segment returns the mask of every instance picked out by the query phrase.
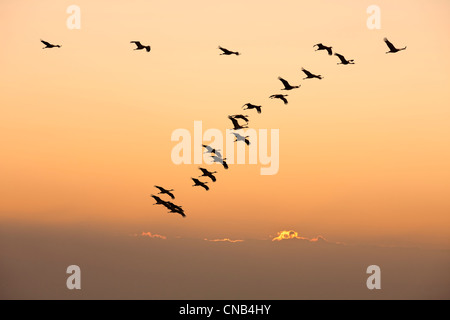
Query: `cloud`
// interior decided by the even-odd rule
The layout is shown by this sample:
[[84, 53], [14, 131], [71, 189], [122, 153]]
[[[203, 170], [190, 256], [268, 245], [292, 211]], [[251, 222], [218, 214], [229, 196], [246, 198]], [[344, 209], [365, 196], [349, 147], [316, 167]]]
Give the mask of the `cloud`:
[[291, 239], [310, 240], [304, 237], [300, 237], [296, 231], [290, 230], [285, 230], [277, 233], [277, 237], [273, 238], [272, 241], [291, 240]]
[[326, 242], [330, 242], [322, 236], [318, 235], [320, 236], [318, 236], [315, 238], [309, 239], [310, 242], [319, 242], [321, 241]]
[[[278, 232], [276, 237], [273, 238], [272, 241], [293, 240], [303, 240], [311, 242], [316, 242], [331, 243], [331, 242], [327, 240], [327, 239], [320, 235], [314, 238], [308, 238], [299, 236], [297, 231], [291, 230], [284, 230], [279, 232]], [[337, 242], [334, 243], [337, 244], [341, 244], [343, 243]]]
[[214, 239], [210, 240], [206, 238], [203, 240], [211, 242], [226, 242], [235, 243], [242, 242], [245, 240], [232, 240], [228, 238], [220, 239]]
[[141, 235], [142, 236], [144, 237], [157, 238], [165, 240], [167, 239], [167, 237], [162, 235], [157, 234], [153, 234], [150, 232], [142, 232]]
[[[316, 243], [324, 243], [341, 244], [345, 244], [340, 242], [332, 242], [328, 240], [323, 236], [319, 235], [313, 238], [309, 238], [301, 236], [296, 231], [292, 230], [285, 230], [277, 232], [277, 237], [269, 236], [272, 242], [286, 240], [302, 240], [307, 242]], [[138, 237], [146, 237], [155, 239], [159, 239], [166, 240], [167, 238], [166, 236], [149, 232], [143, 232], [140, 234], [132, 234], [129, 236]], [[212, 239], [204, 238], [204, 241], [213, 242], [217, 242], [240, 243], [246, 240], [240, 239], [220, 238], [216, 239]], [[183, 239], [181, 236], [177, 236], [174, 238]], [[267, 238], [263, 240], [267, 242]]]

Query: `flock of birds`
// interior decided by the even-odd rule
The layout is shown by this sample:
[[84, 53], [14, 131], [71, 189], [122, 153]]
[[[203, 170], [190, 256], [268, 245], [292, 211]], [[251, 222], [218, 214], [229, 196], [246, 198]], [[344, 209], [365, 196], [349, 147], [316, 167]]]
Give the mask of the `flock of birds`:
[[[233, 126], [232, 133], [235, 137], [234, 142], [242, 142], [250, 146], [249, 136], [244, 136], [240, 134], [240, 130], [248, 128], [249, 120], [249, 115], [237, 114], [235, 115], [229, 115], [228, 118], [231, 122]], [[201, 187], [207, 191], [209, 190], [208, 182], [199, 180], [199, 178], [205, 177], [210, 179], [212, 182], [216, 182], [216, 171], [210, 171], [205, 168], [198, 167], [202, 174], [195, 178], [191, 178], [193, 182], [193, 187]], [[152, 194], [151, 197], [156, 201], [153, 205], [161, 205], [168, 209], [170, 213], [176, 213], [180, 215], [184, 218], [186, 215], [182, 207], [170, 201], [165, 201], [159, 196]], [[224, 159], [219, 149], [216, 149], [208, 145], [202, 145], [205, 150], [204, 154], [210, 154], [212, 162], [221, 164], [226, 169], [228, 169], [228, 165], [225, 157]], [[280, 90], [289, 91], [300, 88], [302, 85], [291, 85], [285, 78], [278, 77], [284, 87]], [[159, 190], [158, 195], [166, 195], [173, 200], [175, 199], [174, 190], [154, 185]], [[312, 46], [318, 51], [325, 50], [331, 57], [333, 54], [333, 46], [324, 46], [321, 42]], [[323, 80], [323, 75], [317, 75], [303, 68], [300, 70], [307, 76], [302, 80], [313, 79]], [[260, 115], [262, 111], [262, 106], [247, 103], [241, 107], [244, 110], [254, 110]], [[395, 47], [386, 37], [384, 41], [390, 50], [385, 53], [396, 53], [405, 49], [408, 47], [399, 48]], [[346, 59], [344, 55], [338, 53], [334, 53], [341, 61], [336, 64], [348, 65], [355, 64], [353, 59]], [[220, 55], [228, 56], [233, 55], [240, 56], [240, 52], [229, 50], [219, 45]], [[281, 100], [285, 105], [288, 104], [287, 94], [273, 94], [268, 98]], [[139, 41], [130, 41], [137, 46], [134, 50], [142, 50], [151, 51], [150, 45], [144, 45]], [[46, 46], [42, 49], [61, 48], [61, 45], [55, 45], [43, 40], [40, 41]]]

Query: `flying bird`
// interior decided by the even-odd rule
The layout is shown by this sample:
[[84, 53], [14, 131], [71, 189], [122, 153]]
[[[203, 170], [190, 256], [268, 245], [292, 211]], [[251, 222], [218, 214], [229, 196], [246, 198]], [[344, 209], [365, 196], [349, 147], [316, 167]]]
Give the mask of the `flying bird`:
[[154, 205], [165, 205], [166, 203], [166, 201], [162, 200], [160, 197], [153, 195], [150, 196], [156, 200], [156, 204], [155, 202]]
[[186, 215], [182, 209], [181, 210], [174, 208], [170, 208], [169, 211], [170, 209], [169, 213], [176, 213], [180, 214], [184, 219], [186, 216]]
[[248, 115], [247, 115], [237, 114], [239, 115], [234, 115], [228, 116], [236, 119], [240, 119], [246, 121], [248, 124], [249, 120]]
[[248, 125], [243, 125], [239, 124], [238, 120], [232, 117], [233, 116], [228, 116], [228, 117], [233, 124], [234, 127], [233, 130], [238, 130], [246, 128], [248, 128]]
[[300, 88], [300, 85], [296, 86], [294, 86], [290, 85], [288, 81], [280, 77], [277, 78], [281, 81], [284, 86], [284, 88], [280, 90], [290, 90], [298, 88]]
[[176, 205], [173, 203], [169, 201], [165, 201], [160, 198], [157, 196], [151, 195], [151, 197], [153, 197], [157, 202], [153, 204], [156, 205], [164, 205], [167, 209], [171, 210], [169, 212], [173, 213], [177, 213], [183, 216], [184, 217], [186, 216], [181, 206]]
[[289, 95], [278, 94], [274, 94], [276, 95], [272, 95], [268, 98], [275, 99], [279, 99], [283, 101], [285, 103], [283, 104], [288, 104], [288, 100], [285, 97]]
[[251, 109], [256, 109], [257, 113], [261, 114], [261, 110], [262, 106], [252, 105], [254, 104], [248, 103], [246, 104], [242, 107], [244, 110]]
[[169, 195], [172, 199], [175, 199], [175, 197], [171, 191], [175, 191], [172, 189], [168, 190], [162, 187], [158, 186], [155, 185], [155, 187], [159, 189], [161, 191], [157, 194], [165, 194]]
[[222, 157], [221, 152], [220, 154], [220, 149], [216, 149], [211, 147], [212, 146], [206, 145], [201, 145], [208, 151], [204, 152], [207, 153], [214, 154], [220, 157]]
[[41, 39], [40, 41], [46, 46], [41, 49], [52, 48], [61, 48], [61, 45], [54, 45], [48, 42]]
[[238, 52], [232, 51], [227, 49], [220, 46], [218, 48], [223, 52], [219, 55], [233, 55], [233, 54], [238, 56], [241, 54]]
[[227, 159], [225, 158], [221, 158], [223, 157], [216, 155], [214, 155], [212, 156], [213, 162], [219, 163], [223, 165], [224, 169], [228, 169], [229, 168], [225, 160]]
[[404, 50], [408, 47], [401, 48], [397, 49], [387, 38], [384, 38], [384, 41], [389, 48], [391, 50], [385, 53], [396, 53], [400, 51]]
[[337, 65], [341, 64], [343, 65], [354, 64], [354, 60], [347, 60], [343, 55], [336, 53], [335, 52], [335, 56], [337, 56], [339, 58], [341, 62], [336, 64], [339, 64]]
[[174, 208], [178, 210], [182, 210], [182, 206], [177, 205], [173, 203], [170, 201], [166, 201], [166, 203], [169, 207]]
[[184, 219], [186, 216], [186, 215], [183, 210], [173, 209], [171, 209], [170, 212], [172, 213], [176, 213], [180, 214]]
[[317, 49], [314, 51], [325, 50], [326, 50], [331, 57], [332, 53], [332, 47], [326, 46], [321, 43], [319, 43], [315, 45], [312, 47], [316, 47], [317, 45]]
[[149, 45], [147, 46], [142, 45], [140, 41], [132, 41], [129, 43], [133, 43], [138, 47], [133, 50], [141, 50], [145, 49], [148, 53], [149, 52], [151, 51], [151, 47]]
[[214, 182], [216, 182], [217, 178], [213, 175], [218, 172], [215, 172], [217, 171], [211, 172], [204, 168], [199, 167], [199, 168], [202, 172], [202, 175], [198, 177], [204, 177], [202, 176], [208, 177]]
[[233, 142], [241, 141], [245, 142], [248, 145], [250, 145], [250, 141], [248, 140], [249, 136], [245, 136], [245, 137], [237, 133], [232, 132], [235, 137], [235, 141]]
[[185, 213], [181, 206], [176, 205], [173, 203], [169, 201], [166, 201], [164, 205], [168, 210], [169, 208], [169, 213], [177, 213], [181, 215], [184, 219], [186, 217]]
[[203, 187], [207, 192], [209, 189], [210, 188], [206, 185], [207, 183], [208, 182], [203, 182], [195, 178], [191, 178], [193, 180], [194, 184], [193, 187], [198, 186]]
[[322, 79], [324, 78], [320, 75], [316, 75], [307, 70], [303, 68], [302, 67], [302, 72], [304, 72], [307, 77], [302, 79], [305, 79], [303, 80], [308, 79], [316, 78], [318, 79]]

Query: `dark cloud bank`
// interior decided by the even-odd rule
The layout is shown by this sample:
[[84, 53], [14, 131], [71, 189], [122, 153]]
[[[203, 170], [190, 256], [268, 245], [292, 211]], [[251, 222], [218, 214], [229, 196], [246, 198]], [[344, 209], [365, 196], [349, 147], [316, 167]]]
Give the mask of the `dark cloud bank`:
[[[71, 228], [67, 229], [10, 225], [2, 225], [0, 229], [0, 299], [7, 299], [446, 299], [450, 298], [450, 255], [448, 250], [435, 250], [412, 248], [361, 246], [352, 246], [319, 241], [288, 240], [284, 241], [250, 240], [235, 243], [206, 241], [202, 239], [164, 239]], [[369, 291], [366, 286], [366, 268], [373, 264], [380, 265], [382, 272], [382, 291]], [[80, 266], [82, 287], [81, 291], [71, 291], [66, 288], [66, 267], [74, 264]]]

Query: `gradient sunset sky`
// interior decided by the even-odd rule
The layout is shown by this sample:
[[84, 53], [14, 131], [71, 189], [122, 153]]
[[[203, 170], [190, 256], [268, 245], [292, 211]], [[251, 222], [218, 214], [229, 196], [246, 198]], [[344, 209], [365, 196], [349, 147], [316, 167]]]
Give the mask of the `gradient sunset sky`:
[[[3, 44], [1, 52], [0, 139], [1, 152], [0, 169], [0, 224], [24, 225], [56, 230], [63, 228], [75, 233], [84, 228], [121, 235], [156, 233], [170, 238], [211, 239], [269, 239], [282, 230], [295, 230], [309, 239], [321, 234], [330, 241], [356, 245], [413, 246], [450, 250], [450, 61], [450, 3], [446, 0], [420, 1], [244, 1], [45, 1], [6, 0], [1, 3], [0, 32]], [[251, 129], [280, 129], [280, 167], [277, 175], [260, 176], [260, 165], [231, 165], [227, 172], [217, 165], [207, 168], [218, 171], [216, 183], [209, 183], [211, 191], [193, 188], [191, 178], [199, 175], [198, 165], [175, 165], [171, 159], [171, 149], [177, 144], [169, 139], [174, 129], [185, 128], [193, 132], [194, 121], [203, 121], [203, 129], [216, 128], [224, 131], [232, 125], [226, 116], [242, 112], [241, 106], [248, 102], [263, 105], [263, 114], [246, 111], [251, 117]], [[168, 214], [149, 197], [155, 184], [175, 189], [176, 203], [182, 205], [188, 217]], [[289, 93], [289, 105], [267, 98], [281, 91], [278, 75], [303, 87]], [[332, 46], [335, 51], [355, 60], [356, 65], [337, 65], [338, 59], [313, 50], [313, 45], [320, 42]], [[81, 30], [68, 30], [66, 8], [73, 3], [81, 7]], [[381, 30], [368, 30], [366, 8], [374, 4], [381, 8]], [[397, 54], [387, 55], [383, 37], [388, 37], [396, 46], [409, 48]], [[301, 67], [324, 76], [323, 80], [302, 80]], [[152, 52], [134, 51], [133, 39], [152, 45]], [[219, 56], [218, 45], [241, 52], [240, 56]], [[59, 44], [62, 48], [42, 50], [40, 39]]]

